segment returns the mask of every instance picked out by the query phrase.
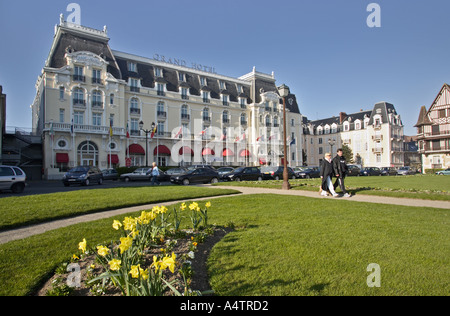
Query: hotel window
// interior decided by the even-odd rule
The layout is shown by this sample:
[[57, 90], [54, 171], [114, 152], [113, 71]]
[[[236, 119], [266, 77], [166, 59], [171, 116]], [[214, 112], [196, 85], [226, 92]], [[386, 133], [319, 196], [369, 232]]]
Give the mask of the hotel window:
[[60, 100], [64, 100], [65, 94], [65, 89], [62, 85], [59, 89], [59, 98]]
[[222, 95], [222, 102], [224, 106], [228, 106], [229, 104], [228, 99], [228, 95]]
[[243, 93], [243, 89], [242, 85], [238, 84], [237, 87], [238, 94], [239, 93]]
[[188, 89], [186, 88], [181, 88], [181, 96], [183, 100], [187, 100], [189, 99], [188, 94]]
[[133, 62], [128, 62], [128, 71], [133, 72], [137, 72], [137, 64]]
[[73, 80], [75, 81], [79, 81], [84, 82], [85, 80], [85, 78], [83, 74], [83, 70], [84, 68], [80, 66], [76, 66], [74, 67], [74, 71]]
[[110, 104], [113, 105], [114, 103], [114, 94], [110, 94]]
[[73, 93], [73, 105], [78, 105], [85, 106], [84, 95], [84, 90], [80, 88], [76, 88]]
[[294, 127], [295, 127], [295, 119], [291, 119], [291, 126]]
[[246, 109], [246, 102], [245, 98], [239, 98], [240, 105], [241, 109]]
[[322, 155], [323, 153], [323, 148], [321, 147], [319, 147], [319, 155]]
[[188, 107], [185, 103], [183, 106], [182, 104], [181, 111], [181, 119], [187, 120], [191, 119], [190, 118], [188, 110]]
[[205, 77], [200, 77], [200, 82], [201, 86], [207, 86], [207, 81]]
[[205, 103], [210, 103], [209, 96], [209, 92], [205, 91], [202, 91], [202, 96], [204, 104]]
[[81, 125], [85, 124], [84, 123], [84, 113], [82, 112], [75, 111], [74, 114], [74, 124]]
[[158, 77], [163, 77], [163, 73], [161, 68], [155, 68], [155, 76]]
[[219, 85], [221, 90], [226, 90], [226, 83], [223, 81], [219, 81]]
[[361, 128], [361, 123], [359, 122], [355, 122], [355, 130], [360, 130]]
[[345, 122], [343, 126], [344, 127], [344, 131], [349, 131], [349, 123], [347, 122]]
[[132, 98], [130, 102], [130, 114], [140, 114], [139, 103], [138, 99], [136, 98]]
[[271, 122], [270, 117], [271, 116], [267, 115], [265, 120], [266, 122], [266, 127], [271, 127]]
[[165, 87], [165, 85], [161, 83], [157, 83], [157, 95], [160, 96], [165, 96], [165, 91], [164, 93]]
[[222, 117], [222, 121], [225, 125], [226, 124], [230, 123], [229, 115], [228, 111], [223, 111]]
[[248, 124], [247, 119], [247, 115], [244, 113], [242, 113], [240, 117], [240, 124], [244, 126]]
[[178, 73], [178, 78], [180, 82], [185, 82], [185, 74], [183, 73]]
[[100, 108], [103, 107], [102, 96], [101, 92], [97, 90], [95, 90], [92, 95], [92, 107]]
[[92, 83], [95, 84], [101, 84], [101, 70], [93, 69], [92, 76]]
[[110, 119], [109, 117], [110, 122], [110, 126], [114, 126], [114, 114], [110, 114]]
[[167, 114], [165, 110], [165, 106], [164, 102], [159, 101], [157, 104], [157, 115], [158, 119], [163, 119], [167, 118]]
[[276, 115], [273, 120], [273, 126], [275, 127], [279, 127], [278, 118]]
[[93, 113], [92, 116], [92, 125], [95, 126], [101, 126], [101, 120], [102, 114], [98, 113]]
[[130, 127], [131, 135], [139, 136], [138, 135], [140, 134], [139, 127], [138, 119], [131, 119], [130, 122]]
[[209, 123], [210, 119], [209, 110], [208, 108], [204, 108], [202, 112], [202, 117], [203, 121], [208, 121]]
[[59, 121], [60, 123], [64, 123], [65, 111], [65, 109], [60, 109], [59, 117]]
[[131, 78], [129, 79], [130, 81], [130, 91], [135, 92], [140, 92], [140, 89], [138, 85], [138, 79]]
[[318, 139], [318, 144], [322, 144], [323, 143], [323, 139], [321, 138]]
[[165, 123], [163, 122], [158, 122], [157, 133], [158, 136], [164, 136], [165, 132]]

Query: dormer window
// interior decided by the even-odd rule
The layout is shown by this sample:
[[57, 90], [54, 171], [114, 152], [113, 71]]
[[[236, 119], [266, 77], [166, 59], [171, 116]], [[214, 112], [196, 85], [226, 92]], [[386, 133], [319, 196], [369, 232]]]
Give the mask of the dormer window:
[[207, 86], [207, 81], [205, 77], [200, 77], [200, 82], [201, 86]]
[[243, 86], [239, 84], [237, 84], [237, 92], [239, 93], [243, 93]]
[[161, 68], [155, 68], [155, 76], [158, 77], [163, 77], [163, 72]]
[[226, 83], [223, 81], [219, 81], [219, 85], [221, 90], [226, 90]]
[[137, 64], [134, 62], [128, 62], [128, 71], [131, 72], [135, 72], [136, 74], [137, 70]]
[[178, 73], [178, 79], [180, 82], [184, 82], [186, 81], [185, 74], [183, 73]]

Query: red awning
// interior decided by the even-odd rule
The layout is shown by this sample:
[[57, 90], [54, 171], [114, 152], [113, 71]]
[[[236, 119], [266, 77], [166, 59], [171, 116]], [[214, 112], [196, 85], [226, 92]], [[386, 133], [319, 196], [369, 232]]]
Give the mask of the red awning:
[[223, 157], [229, 157], [234, 156], [233, 150], [232, 152], [230, 149], [224, 149], [223, 152]]
[[163, 145], [159, 145], [161, 146], [156, 147], [154, 151], [154, 155], [171, 155], [171, 152], [169, 148]]
[[259, 161], [260, 165], [266, 165], [267, 163], [266, 159], [260, 158]]
[[68, 163], [69, 161], [69, 154], [67, 153], [56, 153], [56, 163]]
[[194, 152], [193, 151], [190, 147], [186, 146], [185, 146], [181, 148], [180, 147], [179, 154], [180, 155], [189, 155], [194, 156]]
[[250, 157], [251, 155], [251, 153], [247, 150], [242, 150], [240, 154], [240, 157]]
[[119, 164], [119, 158], [117, 154], [115, 154], [109, 155], [108, 153], [107, 163], [110, 164], [108, 163], [115, 164]]
[[[129, 154], [134, 154], [145, 155], [145, 151], [142, 146], [141, 146], [137, 144], [133, 144], [129, 146]], [[128, 151], [127, 149], [127, 153], [128, 155]]]
[[211, 155], [215, 155], [214, 149], [213, 151], [211, 148], [204, 148], [202, 152], [202, 156]]

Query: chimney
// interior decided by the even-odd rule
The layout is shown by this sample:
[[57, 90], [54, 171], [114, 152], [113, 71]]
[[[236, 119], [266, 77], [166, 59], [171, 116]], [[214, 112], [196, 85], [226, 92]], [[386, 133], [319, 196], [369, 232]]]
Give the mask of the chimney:
[[340, 116], [339, 114], [340, 120], [340, 124], [342, 124], [344, 120], [347, 116], [348, 115], [344, 112], [340, 112]]

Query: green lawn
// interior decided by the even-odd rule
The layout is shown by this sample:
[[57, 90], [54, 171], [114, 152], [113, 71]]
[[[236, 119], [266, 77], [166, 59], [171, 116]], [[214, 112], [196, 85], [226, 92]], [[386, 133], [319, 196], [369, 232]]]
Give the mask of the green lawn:
[[[346, 187], [349, 192], [355, 195], [359, 194], [421, 199], [450, 201], [450, 177], [430, 175], [416, 175], [412, 176], [354, 177], [347, 177], [345, 180]], [[216, 184], [223, 186], [240, 186], [270, 188], [277, 188], [281, 189], [282, 180], [278, 181], [267, 181], [227, 182]], [[297, 179], [295, 180], [289, 180], [293, 189], [298, 190], [318, 191], [321, 181], [320, 179]], [[338, 187], [337, 192], [341, 192]]]
[[[250, 195], [215, 199], [209, 213], [210, 223], [221, 225], [233, 223], [238, 228], [215, 246], [208, 261], [210, 281], [217, 295], [433, 295], [448, 295], [450, 273], [449, 214], [448, 210], [394, 206], [355, 202], [347, 200], [315, 199], [302, 197], [271, 195]], [[0, 295], [24, 295], [29, 293], [43, 280], [48, 277], [56, 266], [76, 252], [78, 243], [85, 237], [91, 246], [118, 238], [117, 233], [111, 228], [112, 218], [68, 227], [0, 246]], [[370, 263], [377, 263], [381, 268], [381, 288], [369, 288], [365, 282], [369, 274], [366, 270]], [[124, 219], [125, 215], [116, 218]]]
[[176, 186], [167, 186], [153, 187], [146, 186], [142, 187], [81, 190], [77, 191], [49, 194], [18, 197], [10, 197], [0, 199], [0, 230], [4, 230], [69, 217], [91, 213], [117, 209], [139, 205], [157, 203], [194, 198], [222, 195], [234, 194], [239, 192], [232, 190], [214, 190], [207, 188]]

